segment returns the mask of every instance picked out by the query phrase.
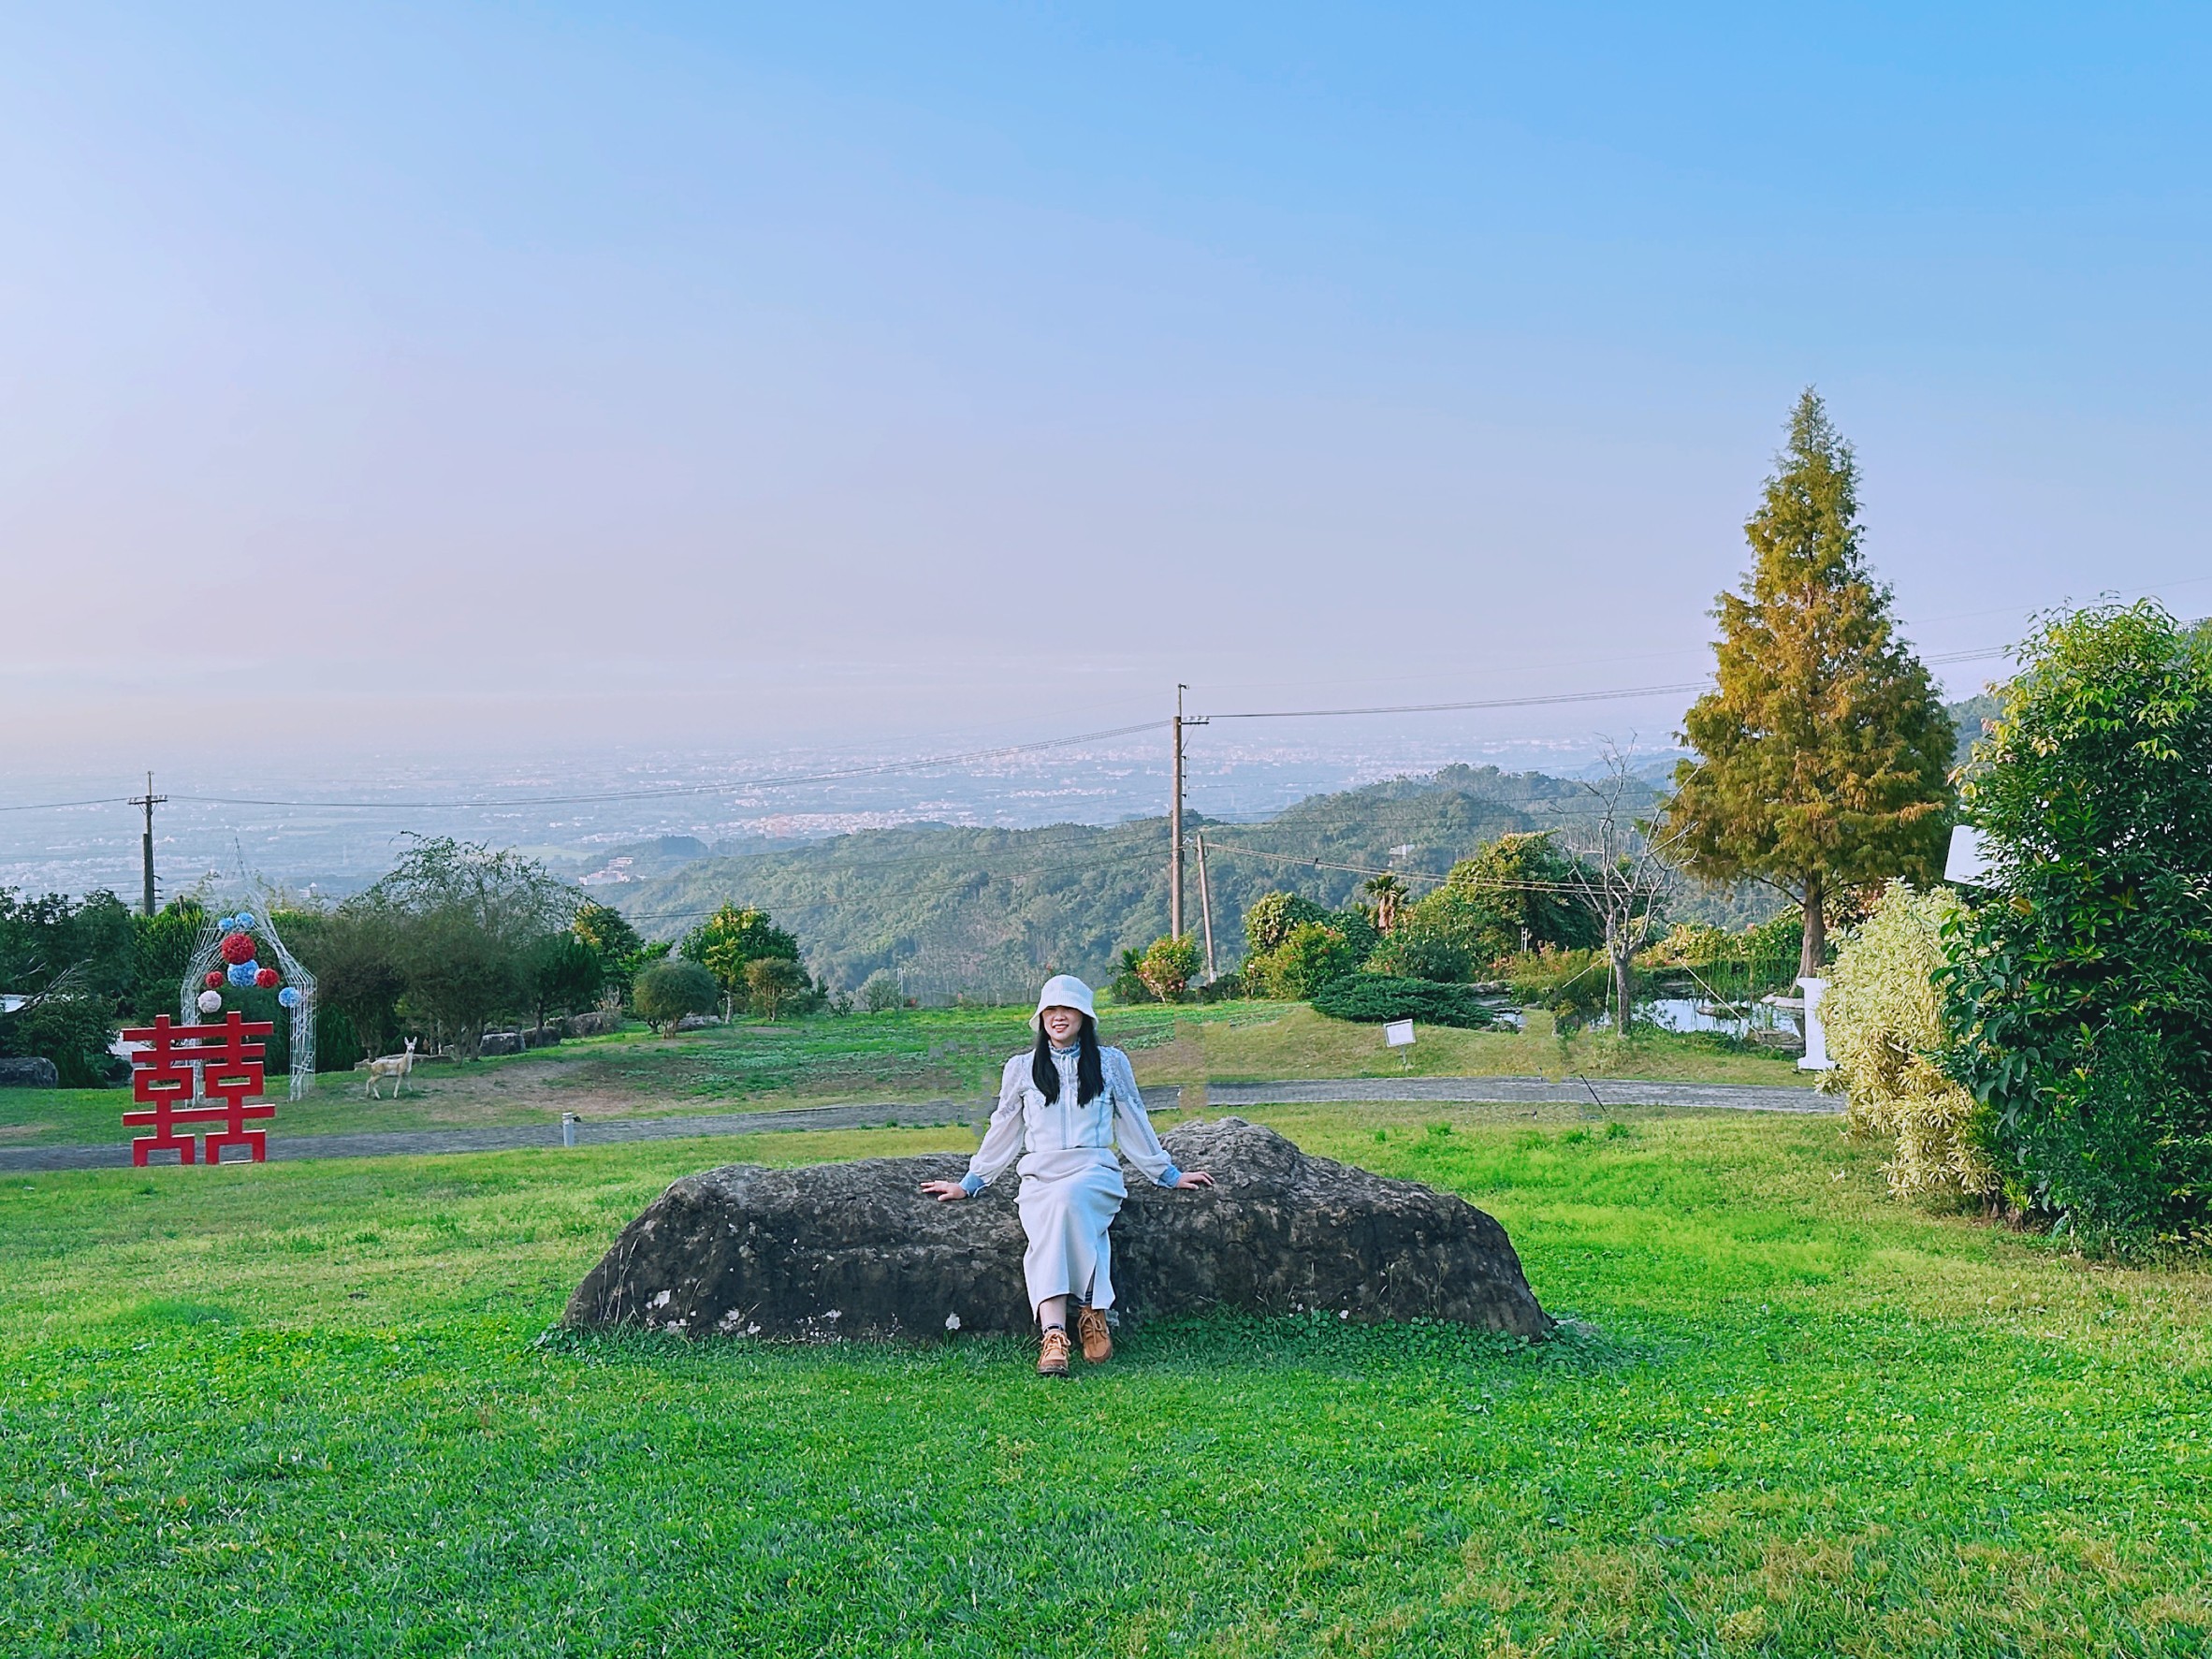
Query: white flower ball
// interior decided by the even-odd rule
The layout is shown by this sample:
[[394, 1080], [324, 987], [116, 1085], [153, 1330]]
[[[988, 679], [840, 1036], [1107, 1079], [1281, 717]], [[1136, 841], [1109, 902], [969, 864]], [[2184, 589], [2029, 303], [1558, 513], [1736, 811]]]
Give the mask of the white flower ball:
[[223, 1006], [223, 998], [218, 991], [209, 989], [200, 993], [196, 1005], [203, 1014], [211, 1014], [220, 1011]]

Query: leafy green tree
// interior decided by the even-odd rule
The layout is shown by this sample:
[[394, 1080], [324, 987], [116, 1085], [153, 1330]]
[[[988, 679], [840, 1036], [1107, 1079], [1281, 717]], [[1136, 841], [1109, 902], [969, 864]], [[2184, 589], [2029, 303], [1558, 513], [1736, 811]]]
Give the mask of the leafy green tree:
[[726, 903], [683, 938], [679, 953], [707, 968], [722, 990], [725, 1019], [733, 1015], [749, 996], [749, 966], [758, 960], [778, 959], [797, 964], [801, 955], [796, 937], [773, 924], [766, 911]]
[[196, 898], [172, 899], [151, 918], [136, 918], [133, 983], [125, 1010], [131, 1020], [142, 1024], [164, 1012], [176, 1017], [182, 981], [207, 917]]
[[1817, 976], [1825, 957], [1828, 901], [1837, 889], [1899, 877], [1925, 881], [1938, 875], [1949, 817], [1953, 728], [1927, 671], [1897, 633], [1888, 587], [1874, 582], [1860, 548], [1856, 460], [1810, 388], [1791, 415], [1788, 443], [1745, 530], [1754, 559], [1740, 592], [1718, 596], [1717, 687], [1691, 706], [1681, 737], [1696, 755], [1679, 764], [1658, 833], [1690, 872], [1715, 882], [1758, 878], [1797, 898], [1806, 917], [1800, 973]]
[[78, 901], [53, 893], [38, 898], [19, 898], [13, 889], [0, 888], [0, 985], [10, 991], [38, 994], [67, 977], [72, 996], [87, 997], [115, 1011], [132, 992], [136, 975], [137, 939], [131, 914], [113, 894], [100, 890]]
[[1191, 979], [1197, 974], [1201, 960], [1197, 943], [1187, 936], [1179, 940], [1163, 935], [1145, 951], [1137, 971], [1148, 990], [1161, 1002], [1182, 1001]]
[[571, 925], [573, 932], [590, 949], [600, 962], [606, 983], [626, 998], [635, 975], [647, 960], [644, 942], [634, 926], [617, 909], [587, 900], [578, 906]]
[[685, 1015], [713, 1011], [720, 999], [720, 988], [711, 973], [698, 963], [673, 957], [653, 962], [638, 973], [632, 989], [633, 1007], [655, 1033], [671, 1032]]
[[1602, 941], [1602, 927], [1577, 899], [1577, 861], [1557, 848], [1551, 832], [1508, 834], [1487, 845], [1473, 857], [1455, 864], [1438, 890], [1409, 906], [1404, 926], [1456, 946], [1472, 965], [1486, 965], [1526, 950], [1593, 948]]
[[575, 893], [553, 878], [542, 865], [515, 851], [445, 837], [416, 837], [388, 873], [354, 902], [355, 908], [380, 912], [396, 932], [396, 954], [406, 982], [400, 1011], [456, 1041], [463, 1056], [474, 1057], [482, 1031], [492, 1018], [529, 1007], [528, 964], [549, 934], [571, 927], [577, 909]]
[[575, 1012], [590, 1007], [605, 985], [606, 974], [597, 953], [572, 930], [546, 935], [531, 950], [524, 971], [538, 1027], [543, 1030], [549, 1011]]
[[377, 905], [347, 903], [341, 906], [298, 945], [302, 959], [317, 978], [318, 1000], [346, 1015], [362, 1048], [372, 1057], [391, 1052], [399, 1022], [399, 1005], [408, 987], [402, 943], [403, 917]]
[[858, 999], [862, 1008], [867, 1012], [876, 1013], [894, 1011], [903, 1007], [905, 999], [903, 989], [896, 974], [887, 968], [879, 968], [868, 975], [861, 986]]
[[1944, 979], [1947, 1021], [1957, 1036], [1946, 1068], [1988, 1111], [1986, 1134], [2014, 1205], [2090, 1233], [2199, 1236], [2212, 1220], [2212, 631], [2187, 628], [2149, 601], [2055, 615], [2026, 646], [1995, 729], [1977, 749], [1963, 796], [1993, 869], [1988, 895], [1953, 934]]
[[795, 997], [804, 996], [810, 988], [810, 982], [804, 969], [796, 961], [781, 956], [759, 956], [747, 962], [743, 970], [749, 1001], [771, 1023], [776, 1022], [781, 1010]]

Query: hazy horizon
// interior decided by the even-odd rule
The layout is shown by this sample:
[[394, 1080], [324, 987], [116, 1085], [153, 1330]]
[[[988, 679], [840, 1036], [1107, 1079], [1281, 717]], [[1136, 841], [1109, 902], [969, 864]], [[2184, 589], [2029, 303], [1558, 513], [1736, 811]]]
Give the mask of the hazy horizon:
[[[0, 590], [7, 604], [0, 759], [10, 779], [221, 770], [236, 793], [271, 764], [330, 782], [386, 764], [596, 764], [607, 752], [939, 751], [1160, 719], [1184, 680], [1197, 710], [1468, 699], [1695, 682], [1791, 401], [1816, 384], [1863, 465], [1868, 552], [1916, 647], [1935, 660], [2017, 639], [2034, 610], [2114, 590], [2212, 609], [2205, 545], [2206, 15], [1875, 7], [1858, 14], [1124, 8], [1106, 18], [998, 8], [323, 13], [150, 5], [11, 12], [0, 23]], [[1405, 725], [1406, 743], [1668, 739], [1683, 697]], [[1955, 697], [2002, 665], [1985, 659], [1941, 669]]]

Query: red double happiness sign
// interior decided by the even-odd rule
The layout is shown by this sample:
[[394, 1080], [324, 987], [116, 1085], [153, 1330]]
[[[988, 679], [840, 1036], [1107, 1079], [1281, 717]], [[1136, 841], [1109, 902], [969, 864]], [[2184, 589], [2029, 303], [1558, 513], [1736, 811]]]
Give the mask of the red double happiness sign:
[[224, 1147], [244, 1145], [253, 1162], [266, 1160], [266, 1129], [246, 1128], [248, 1121], [273, 1118], [274, 1104], [247, 1104], [264, 1093], [264, 1045], [249, 1039], [268, 1037], [275, 1029], [270, 1022], [247, 1023], [233, 1010], [222, 1024], [175, 1025], [164, 1014], [150, 1027], [126, 1029], [121, 1034], [124, 1041], [147, 1045], [133, 1052], [133, 1099], [150, 1109], [124, 1113], [124, 1127], [152, 1127], [154, 1134], [132, 1141], [133, 1165], [144, 1167], [154, 1151], [176, 1151], [182, 1164], [198, 1162], [196, 1126], [211, 1126], [205, 1137], [206, 1163], [220, 1163]]

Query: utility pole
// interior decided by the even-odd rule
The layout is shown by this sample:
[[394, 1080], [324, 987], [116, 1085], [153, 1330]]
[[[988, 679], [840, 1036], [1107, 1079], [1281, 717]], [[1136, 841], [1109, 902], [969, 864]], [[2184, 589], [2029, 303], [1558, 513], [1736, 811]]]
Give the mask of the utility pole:
[[1209, 723], [1204, 717], [1186, 717], [1183, 711], [1183, 699], [1188, 686], [1177, 684], [1176, 713], [1172, 721], [1172, 791], [1171, 808], [1170, 912], [1171, 939], [1180, 940], [1184, 932], [1185, 902], [1184, 805], [1186, 787], [1185, 736], [1186, 728]]
[[128, 804], [143, 807], [145, 815], [142, 838], [143, 915], [148, 918], [154, 916], [156, 909], [156, 888], [154, 872], [153, 814], [154, 806], [167, 803], [167, 797], [155, 795], [153, 789], [151, 771], [147, 775], [147, 789], [144, 796], [132, 799]]
[[1185, 789], [1185, 764], [1183, 697], [1187, 686], [1177, 684], [1177, 708], [1171, 723], [1172, 747], [1171, 823], [1170, 897], [1171, 939], [1179, 941], [1183, 934], [1184, 889], [1183, 810]]

